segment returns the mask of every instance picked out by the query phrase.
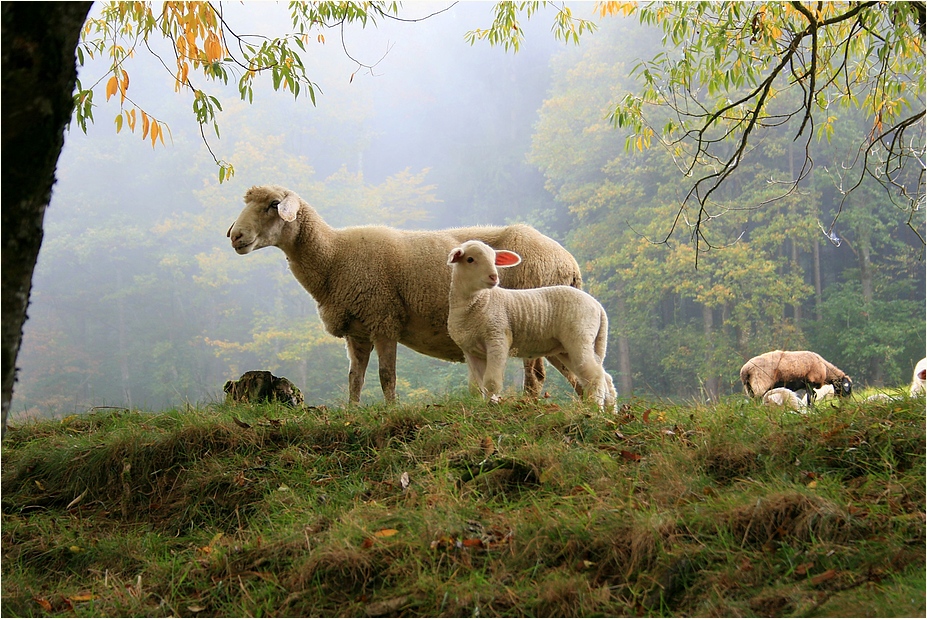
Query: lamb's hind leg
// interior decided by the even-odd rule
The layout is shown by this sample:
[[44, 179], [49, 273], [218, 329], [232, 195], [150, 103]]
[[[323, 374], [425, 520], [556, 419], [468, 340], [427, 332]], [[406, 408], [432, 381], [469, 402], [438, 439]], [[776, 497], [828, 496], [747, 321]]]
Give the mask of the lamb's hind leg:
[[[609, 401], [613, 401], [609, 389], [609, 382], [603, 367], [592, 351], [576, 350], [561, 356], [566, 366], [577, 376], [583, 387], [585, 396], [590, 398], [601, 408], [606, 410], [609, 406]], [[615, 407], [612, 402], [611, 407]]]

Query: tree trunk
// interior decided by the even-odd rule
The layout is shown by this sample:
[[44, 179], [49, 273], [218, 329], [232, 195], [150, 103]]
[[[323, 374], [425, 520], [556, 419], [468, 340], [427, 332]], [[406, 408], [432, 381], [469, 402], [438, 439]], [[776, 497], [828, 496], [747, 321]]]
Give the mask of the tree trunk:
[[615, 329], [618, 335], [617, 341], [618, 357], [618, 363], [617, 390], [620, 396], [628, 396], [632, 395], [632, 384], [629, 341], [627, 335], [627, 326], [625, 318], [625, 304], [623, 296], [623, 289], [619, 289], [619, 293], [616, 302]]
[[815, 320], [819, 322], [822, 321], [822, 286], [820, 260], [820, 248], [819, 241], [815, 239], [812, 246], [813, 252], [813, 267], [814, 275], [815, 297]]
[[2, 345], [2, 431], [4, 435], [16, 372], [16, 363], [31, 290], [32, 277], [41, 244], [44, 212], [50, 200], [56, 165], [63, 143], [63, 131], [71, 116], [76, 75], [75, 49], [91, 2], [4, 2], [0, 7], [2, 19], [2, 145], [4, 153], [2, 176], [2, 270]]
[[713, 357], [714, 347], [714, 336], [713, 315], [712, 308], [703, 304], [702, 309], [704, 332], [707, 346], [706, 355], [706, 365], [707, 371], [704, 383], [705, 395], [707, 400], [713, 402], [717, 400], [720, 389], [720, 377], [716, 372], [709, 368], [714, 368], [714, 361]]

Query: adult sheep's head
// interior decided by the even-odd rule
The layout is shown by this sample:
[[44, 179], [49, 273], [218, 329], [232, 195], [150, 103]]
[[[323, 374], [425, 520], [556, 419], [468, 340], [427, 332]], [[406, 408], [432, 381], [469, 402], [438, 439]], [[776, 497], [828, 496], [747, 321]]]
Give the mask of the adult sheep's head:
[[269, 185], [251, 187], [244, 196], [245, 206], [235, 223], [229, 228], [227, 235], [231, 240], [232, 245], [237, 253], [243, 255], [260, 248], [278, 245], [288, 223], [295, 220], [301, 204], [299, 196], [281, 186]]
[[841, 397], [846, 397], [851, 395], [852, 389], [852, 382], [849, 376], [844, 375], [844, 376], [833, 383], [836, 394]]

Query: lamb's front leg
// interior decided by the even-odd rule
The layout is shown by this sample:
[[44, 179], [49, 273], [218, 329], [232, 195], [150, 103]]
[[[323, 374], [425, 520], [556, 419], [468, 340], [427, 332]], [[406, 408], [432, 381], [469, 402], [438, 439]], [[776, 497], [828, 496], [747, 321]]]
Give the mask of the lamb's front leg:
[[492, 401], [501, 395], [504, 378], [505, 366], [508, 357], [509, 349], [508, 345], [504, 342], [488, 342], [486, 349], [486, 368], [483, 376], [483, 380], [482, 384], [484, 397]]
[[486, 360], [473, 354], [465, 352], [464, 354], [468, 367], [468, 384], [471, 394], [482, 394], [483, 377], [486, 369]]

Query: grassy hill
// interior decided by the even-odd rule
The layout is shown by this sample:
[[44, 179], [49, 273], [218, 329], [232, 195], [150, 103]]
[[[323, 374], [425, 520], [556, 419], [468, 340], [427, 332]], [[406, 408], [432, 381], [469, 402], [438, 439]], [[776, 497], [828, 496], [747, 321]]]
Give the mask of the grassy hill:
[[274, 406], [214, 406], [161, 413], [109, 410], [10, 428], [2, 449], [2, 616], [925, 616], [925, 403], [923, 397], [877, 403], [827, 402], [805, 415], [764, 407], [736, 396], [711, 406], [636, 400], [625, 403], [618, 415], [602, 415], [586, 405], [508, 400], [495, 407], [470, 398], [447, 398], [429, 405], [295, 410]]

